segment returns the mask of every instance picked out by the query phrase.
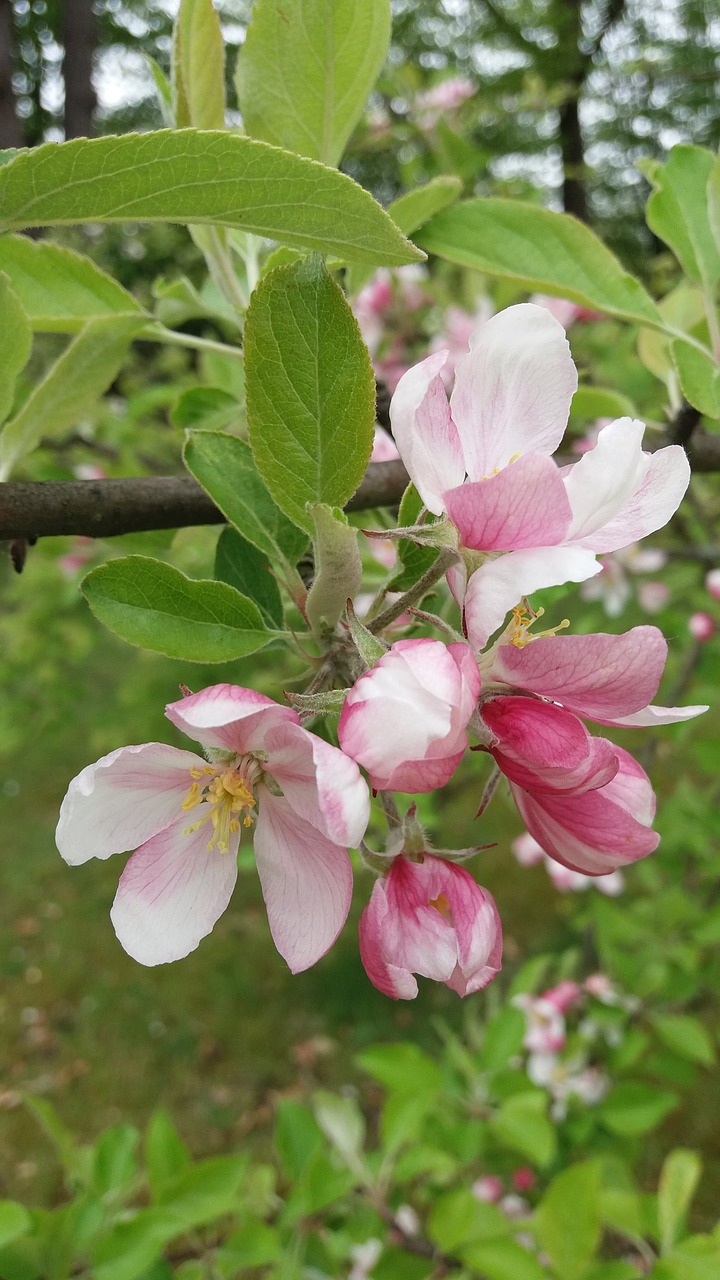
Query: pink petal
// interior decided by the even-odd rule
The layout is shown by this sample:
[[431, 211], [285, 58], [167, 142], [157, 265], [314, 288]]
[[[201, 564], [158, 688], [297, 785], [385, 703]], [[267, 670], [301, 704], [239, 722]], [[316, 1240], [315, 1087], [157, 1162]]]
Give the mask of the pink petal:
[[618, 759], [613, 745], [604, 739], [591, 737], [579, 719], [571, 713], [555, 705], [530, 698], [509, 696], [489, 699], [481, 708], [481, 718], [497, 738], [497, 746], [490, 747], [492, 754], [503, 773], [511, 780], [526, 789], [543, 792], [547, 790], [577, 793], [605, 786], [618, 771]]
[[461, 483], [465, 475], [465, 466], [457, 430], [451, 416], [444, 384], [438, 373], [446, 361], [447, 351], [441, 351], [429, 357], [406, 372], [400, 380], [390, 405], [390, 416], [394, 439], [406, 468], [428, 509], [436, 515], [444, 511], [442, 495], [445, 490]]
[[279, 705], [269, 698], [252, 690], [228, 684], [217, 684], [167, 706], [166, 715], [175, 726], [206, 747], [225, 749], [239, 754], [261, 749], [265, 733], [275, 726], [288, 722], [299, 724], [299, 715], [290, 708]]
[[449, 517], [459, 530], [462, 542], [466, 547], [483, 551], [506, 550], [555, 545], [563, 541], [569, 527], [572, 515], [561, 476], [555, 463], [544, 455], [538, 453], [525, 455], [490, 478], [464, 484], [445, 493], [444, 499]]
[[507, 466], [515, 455], [529, 452], [552, 454], [563, 436], [578, 378], [563, 328], [548, 312], [531, 304], [521, 304], [502, 311], [486, 322], [479, 330], [468, 355], [458, 362], [451, 404], [470, 480], [480, 480]]
[[265, 748], [268, 753], [267, 770], [279, 784], [287, 801], [295, 812], [307, 822], [321, 831], [335, 844], [357, 848], [364, 834], [371, 814], [368, 789], [354, 760], [343, 752], [298, 725], [285, 724], [265, 735]]
[[470, 644], [476, 650], [482, 649], [493, 634], [503, 623], [507, 614], [524, 596], [546, 587], [562, 585], [567, 582], [580, 582], [600, 572], [601, 567], [591, 552], [577, 547], [538, 547], [530, 549], [513, 551], [489, 561], [471, 575], [467, 588], [464, 605], [465, 626]]
[[458, 960], [457, 941], [454, 926], [432, 903], [445, 889], [444, 876], [436, 870], [439, 859], [426, 857], [424, 863], [412, 863], [402, 856], [394, 860], [385, 884], [389, 910], [384, 923], [383, 949], [386, 957], [396, 966], [436, 981], [446, 982], [454, 971]]
[[409, 970], [389, 962], [385, 957], [384, 948], [385, 926], [389, 910], [383, 880], [376, 880], [370, 899], [361, 916], [359, 924], [359, 948], [361, 960], [368, 976], [377, 989], [392, 999], [412, 999], [417, 997], [418, 991], [417, 981]]
[[105, 859], [114, 854], [136, 848], [171, 824], [181, 811], [182, 802], [193, 781], [189, 770], [206, 766], [206, 761], [194, 754], [164, 744], [151, 743], [117, 749], [86, 768], [71, 782], [62, 804], [56, 832], [57, 846], [65, 861], [72, 865], [79, 865], [94, 857]]
[[[641, 452], [642, 424], [628, 419], [622, 419], [601, 430], [596, 448], [591, 450], [567, 472], [565, 482], [575, 519], [569, 537], [601, 555], [622, 548], [664, 526], [677, 509], [689, 483], [690, 469], [684, 450], [679, 446], [668, 446], [651, 455]], [[605, 496], [605, 505], [599, 504], [598, 495]], [[615, 485], [615, 502], [609, 500]]]
[[228, 905], [237, 877], [237, 845], [225, 854], [207, 848], [214, 829], [206, 822], [195, 832], [183, 834], [190, 818], [184, 813], [180, 820], [141, 846], [129, 860], [120, 879], [111, 917], [118, 938], [127, 953], [140, 963], [150, 966], [173, 961], [188, 955], [211, 930]]
[[303, 971], [317, 962], [332, 946], [344, 924], [349, 910], [352, 892], [352, 870], [347, 850], [330, 841], [295, 812], [284, 798], [263, 789], [254, 840], [255, 855], [273, 941], [293, 973]]
[[671, 708], [652, 705], [648, 705], [636, 713], [601, 722], [618, 727], [648, 727], [664, 725], [681, 722], [691, 719], [709, 710], [709, 705], [693, 705]]
[[639, 626], [621, 635], [602, 634], [542, 637], [530, 642], [522, 649], [510, 644], [499, 647], [493, 665], [493, 678], [553, 700], [582, 716], [605, 723], [630, 714], [646, 706], [657, 690], [666, 660], [667, 644], [659, 630], [652, 626]]

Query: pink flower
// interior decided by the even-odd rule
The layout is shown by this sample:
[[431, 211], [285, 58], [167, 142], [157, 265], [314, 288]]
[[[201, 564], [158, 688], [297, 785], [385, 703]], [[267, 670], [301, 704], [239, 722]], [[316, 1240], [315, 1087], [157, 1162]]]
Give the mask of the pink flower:
[[128, 953], [143, 964], [153, 965], [179, 959], [195, 949], [228, 905], [237, 875], [237, 853], [242, 828], [254, 828], [254, 849], [274, 943], [294, 973], [310, 967], [331, 947], [347, 916], [353, 887], [347, 847], [360, 843], [369, 817], [369, 795], [356, 765], [338, 750], [301, 727], [298, 713], [248, 689], [221, 683], [166, 707], [169, 721], [201, 744], [208, 757], [157, 743], [120, 748], [84, 769], [71, 783], [61, 808], [56, 837], [61, 855], [72, 865], [135, 848], [122, 874], [111, 915], [118, 938]]
[[699, 715], [706, 707], [664, 708], [651, 705], [665, 664], [667, 645], [656, 627], [638, 627], [623, 635], [549, 636], [531, 640], [516, 616], [511, 644], [500, 643], [486, 658], [480, 722], [489, 734], [486, 746], [509, 781], [517, 807], [529, 832], [549, 856], [570, 869], [599, 876], [653, 852], [660, 838], [650, 829], [656, 802], [647, 774], [627, 752], [604, 739], [590, 736], [578, 716], [616, 727], [665, 724]]
[[522, 1166], [515, 1170], [512, 1175], [512, 1183], [517, 1192], [522, 1192], [530, 1190], [536, 1185], [536, 1177], [532, 1169], [526, 1166]]
[[525, 1013], [526, 1023], [526, 1031], [523, 1044], [531, 1053], [554, 1054], [565, 1046], [566, 1039], [566, 1027], [563, 1013], [554, 1003], [542, 997], [537, 997], [527, 994], [515, 996], [511, 1002]]
[[709, 570], [705, 578], [705, 586], [708, 592], [715, 600], [720, 601], [720, 568]]
[[542, 993], [542, 998], [553, 1005], [564, 1015], [581, 1000], [582, 990], [578, 983], [569, 980], [564, 980], [556, 986], [548, 989]]
[[504, 1186], [502, 1180], [496, 1175], [484, 1175], [474, 1181], [471, 1187], [471, 1192], [477, 1200], [487, 1203], [495, 1203], [499, 1201], [503, 1195], [504, 1191]]
[[501, 969], [502, 936], [500, 919], [493, 898], [462, 867], [427, 853], [415, 862], [401, 855], [393, 858], [388, 874], [377, 880], [359, 924], [360, 958], [373, 985], [393, 999], [414, 999], [419, 991], [414, 973], [443, 983], [463, 997], [486, 986]]
[[397, 641], [368, 672], [359, 678], [347, 695], [337, 730], [342, 751], [367, 769], [373, 789], [416, 793], [428, 792], [444, 785], [454, 773], [467, 746], [466, 727], [476, 705], [480, 684], [479, 670], [467, 645], [459, 642], [448, 646], [433, 639], [412, 639]]
[[711, 616], [708, 613], [700, 611], [692, 614], [688, 620], [688, 629], [692, 637], [700, 643], [705, 643], [713, 636], [715, 629], [715, 625]]
[[418, 116], [418, 122], [423, 130], [432, 127], [442, 115], [455, 110], [476, 92], [473, 81], [460, 77], [450, 77], [417, 96], [415, 106]]
[[376, 426], [375, 430], [373, 446], [370, 462], [381, 462], [397, 460], [400, 456], [390, 433], [380, 426]]
[[[403, 461], [427, 508], [437, 516], [445, 512], [457, 529], [461, 548], [483, 554], [469, 564], [464, 600], [465, 627], [473, 648], [481, 649], [521, 597], [541, 588], [586, 580], [600, 570], [595, 556], [622, 548], [665, 524], [678, 506], [689, 481], [689, 466], [682, 447], [671, 446], [651, 455], [641, 452], [644, 424], [626, 417], [610, 424], [599, 435], [597, 445], [572, 466], [560, 469], [551, 458], [564, 432], [578, 378], [562, 326], [545, 309], [522, 303], [497, 314], [480, 327], [468, 354], [459, 361], [449, 405], [440, 374], [445, 358], [443, 351], [428, 357], [400, 379], [390, 410], [394, 437]], [[454, 588], [461, 595], [462, 583], [456, 574]]]

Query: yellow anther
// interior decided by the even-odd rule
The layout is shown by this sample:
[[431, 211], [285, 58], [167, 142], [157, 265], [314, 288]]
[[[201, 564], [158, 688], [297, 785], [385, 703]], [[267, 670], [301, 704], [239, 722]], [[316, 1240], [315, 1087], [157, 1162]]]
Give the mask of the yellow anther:
[[[216, 845], [219, 853], [229, 852], [230, 837], [240, 831], [240, 814], [245, 811], [242, 822], [245, 827], [251, 826], [253, 821], [248, 811], [255, 806], [255, 800], [241, 769], [228, 769], [220, 774], [211, 765], [201, 769], [193, 768], [189, 775], [196, 779], [191, 785], [182, 803], [183, 810], [188, 811], [199, 805], [207, 806], [203, 816], [195, 823], [184, 829], [184, 834], [192, 834], [209, 818], [214, 831], [207, 847], [211, 851]], [[208, 779], [204, 786], [200, 786], [200, 779]]]
[[554, 627], [531, 635], [530, 628], [544, 615], [545, 611], [541, 606], [535, 613], [525, 601], [524, 603], [512, 609], [511, 633], [507, 642], [521, 649], [534, 640], [555, 635], [559, 631], [568, 627], [570, 623], [568, 619], [564, 619]]
[[429, 905], [435, 908], [439, 913], [448, 923], [452, 923], [452, 915], [449, 901], [445, 893], [441, 892], [435, 899], [429, 901]]

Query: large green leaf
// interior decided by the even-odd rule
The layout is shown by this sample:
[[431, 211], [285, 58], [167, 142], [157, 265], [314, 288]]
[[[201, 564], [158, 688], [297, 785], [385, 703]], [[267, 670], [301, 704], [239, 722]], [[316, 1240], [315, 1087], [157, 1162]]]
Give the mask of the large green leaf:
[[376, 201], [347, 176], [307, 158], [285, 152], [260, 141], [227, 132], [182, 129], [47, 144], [19, 154], [0, 170], [0, 230], [15, 230], [30, 226], [136, 220], [207, 224], [241, 228], [287, 244], [333, 253], [344, 259], [394, 266], [422, 259], [423, 254], [410, 244]]
[[236, 78], [238, 100], [246, 130], [253, 136], [331, 165], [338, 164], [348, 138], [358, 121], [387, 54], [391, 25], [390, 0], [296, 0], [289, 5], [282, 0], [256, 0], [244, 43], [239, 54]]
[[565, 297], [581, 305], [627, 320], [662, 328], [661, 319], [653, 301], [638, 281], [623, 269], [621, 264], [590, 229], [569, 215], [546, 210], [525, 202], [496, 198], [462, 201], [427, 222], [418, 237], [423, 248], [449, 260], [494, 275], [514, 280], [531, 289], [540, 289], [552, 295]]
[[223, 129], [225, 122], [224, 47], [219, 18], [211, 0], [181, 0], [174, 28], [173, 59], [173, 97], [175, 121], [178, 128], [193, 126], [202, 129]]
[[678, 1103], [677, 1095], [642, 1082], [627, 1080], [616, 1084], [598, 1109], [604, 1123], [612, 1132], [624, 1136], [638, 1136], [653, 1130]]
[[584, 1273], [594, 1254], [600, 1239], [601, 1225], [599, 1208], [600, 1172], [597, 1162], [586, 1162], [566, 1169], [553, 1179], [538, 1208], [535, 1221], [535, 1229], [538, 1242], [549, 1257], [561, 1280], [576, 1280]]
[[671, 343], [671, 352], [683, 395], [698, 410], [712, 419], [720, 419], [720, 366], [713, 361], [710, 356], [684, 340], [677, 340]]
[[295, 562], [307, 547], [308, 535], [285, 517], [275, 504], [258, 472], [249, 446], [237, 437], [221, 432], [203, 430], [188, 433], [184, 451], [184, 460], [188, 468], [236, 530], [265, 555], [276, 562]]
[[3, 350], [0, 365], [0, 423], [4, 420], [12, 408], [17, 376], [28, 360], [32, 345], [32, 335], [28, 318], [15, 290], [10, 286], [7, 276], [0, 274], [0, 331], [2, 335]]
[[170, 565], [151, 558], [134, 555], [112, 561], [93, 570], [83, 580], [82, 589], [95, 616], [113, 632], [132, 644], [179, 659], [209, 663], [231, 661], [256, 651], [273, 639], [274, 633], [268, 630], [256, 605], [224, 582], [194, 581]]
[[0, 435], [0, 478], [4, 479], [18, 460], [32, 450], [44, 436], [56, 435], [76, 423], [79, 417], [86, 413], [114, 380], [124, 360], [130, 341], [144, 325], [143, 315], [105, 316], [89, 320], [35, 387], [14, 418], [6, 423]]
[[76, 333], [88, 319], [98, 316], [137, 312], [142, 313], [142, 307], [122, 286], [102, 271], [88, 258], [48, 241], [34, 241], [25, 236], [5, 236], [0, 238], [0, 271], [6, 272], [34, 331]]
[[214, 568], [216, 578], [228, 584], [256, 603], [269, 626], [275, 628], [283, 628], [283, 607], [277, 581], [270, 570], [265, 556], [233, 528], [227, 527], [222, 532], [217, 543]]
[[512, 1149], [520, 1152], [542, 1168], [552, 1163], [557, 1149], [557, 1137], [556, 1132], [546, 1113], [548, 1100], [545, 1094], [537, 1089], [513, 1095], [505, 1100], [490, 1121], [491, 1129], [498, 1140]]
[[247, 408], [250, 439], [258, 469], [278, 505], [291, 519], [312, 533], [313, 525], [305, 504], [317, 502], [342, 507], [359, 486], [370, 457], [374, 432], [375, 386], [371, 362], [355, 319], [341, 291], [327, 273], [320, 259], [315, 256], [295, 265], [277, 269], [262, 280], [253, 295], [245, 324], [245, 359]]
[[708, 207], [708, 184], [716, 159], [712, 152], [697, 146], [677, 145], [671, 151], [666, 163], [654, 166], [650, 176], [655, 189], [648, 200], [646, 214], [650, 229], [671, 247], [690, 280], [712, 287], [720, 277], [720, 247], [716, 242], [710, 222]]

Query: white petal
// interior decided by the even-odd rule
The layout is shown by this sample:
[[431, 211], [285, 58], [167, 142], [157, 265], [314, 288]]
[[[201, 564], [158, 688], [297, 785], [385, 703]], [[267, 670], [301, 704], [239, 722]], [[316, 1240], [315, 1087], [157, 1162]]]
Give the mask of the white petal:
[[625, 417], [610, 424], [600, 431], [597, 444], [566, 472], [563, 477], [573, 516], [571, 525], [566, 535], [567, 541], [584, 539], [596, 551], [591, 535], [610, 522], [625, 505], [641, 483], [647, 467], [647, 456], [642, 451], [641, 446], [645, 427], [642, 422]]
[[600, 572], [601, 567], [591, 552], [577, 547], [546, 547], [510, 552], [488, 562], [472, 574], [468, 583], [464, 605], [465, 623], [470, 644], [476, 650], [482, 649], [490, 637], [502, 624], [507, 614], [523, 597], [537, 590], [570, 582], [581, 582]]
[[480, 480], [507, 466], [515, 455], [530, 452], [550, 454], [558, 447], [567, 423], [571, 400], [577, 386], [577, 376], [564, 329], [544, 308], [522, 303], [502, 311], [481, 326], [468, 354], [458, 362], [451, 402], [452, 416], [457, 426], [470, 480]]
[[321, 831], [333, 842], [348, 847], [357, 847], [365, 833], [370, 815], [370, 806], [368, 788], [355, 761], [343, 752], [300, 726], [287, 724], [266, 734], [265, 743], [268, 754], [267, 770], [279, 784], [286, 799], [298, 815]]
[[71, 783], [62, 804], [56, 832], [56, 844], [65, 861], [78, 866], [94, 856], [104, 860], [113, 854], [136, 848], [173, 822], [181, 810], [182, 801], [193, 781], [189, 770], [204, 767], [207, 762], [193, 753], [164, 744], [150, 743], [118, 749], [85, 768]]
[[129, 955], [144, 965], [151, 966], [180, 959], [190, 953], [211, 930], [228, 905], [237, 877], [237, 844], [227, 853], [207, 849], [214, 829], [206, 822], [194, 833], [183, 834], [190, 818], [184, 813], [181, 820], [146, 843], [131, 857], [121, 877], [111, 913], [111, 919], [120, 942]]
[[400, 380], [390, 405], [390, 417], [394, 438], [408, 472], [428, 509], [436, 515], [444, 511], [443, 492], [462, 483], [465, 475], [465, 465], [457, 431], [451, 416], [444, 384], [439, 373], [449, 353], [442, 351], [427, 358], [406, 372]]
[[275, 703], [272, 699], [253, 690], [229, 684], [219, 684], [168, 705], [165, 713], [173, 724], [205, 747], [219, 748], [239, 753], [262, 749], [263, 734], [274, 726], [286, 722], [299, 723], [299, 717], [293, 709]]
[[708, 705], [693, 705], [671, 708], [651, 704], [637, 712], [624, 717], [601, 721], [606, 724], [619, 727], [648, 727], [671, 724], [692, 719], [709, 710]]
[[298, 816], [283, 797], [276, 797], [263, 789], [254, 841], [254, 849], [271, 931], [275, 945], [294, 973], [305, 970], [317, 962], [332, 946], [344, 924], [349, 910], [352, 892], [352, 870], [347, 850], [331, 842], [315, 828]]

